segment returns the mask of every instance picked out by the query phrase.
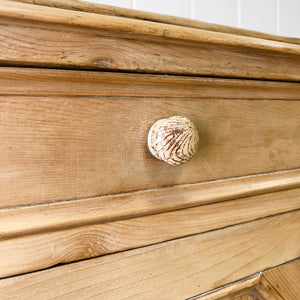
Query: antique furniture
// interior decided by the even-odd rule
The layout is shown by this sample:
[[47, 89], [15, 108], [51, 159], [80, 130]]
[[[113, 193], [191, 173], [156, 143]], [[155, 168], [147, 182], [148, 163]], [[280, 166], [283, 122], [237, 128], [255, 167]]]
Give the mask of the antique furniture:
[[0, 150], [0, 299], [47, 299], [52, 298], [75, 299], [184, 299], [192, 297], [202, 299], [253, 299], [299, 299], [300, 212], [300, 40], [173, 17], [75, 1], [26, 0], [4, 1], [0, 3], [0, 62], [0, 133], [1, 137]]

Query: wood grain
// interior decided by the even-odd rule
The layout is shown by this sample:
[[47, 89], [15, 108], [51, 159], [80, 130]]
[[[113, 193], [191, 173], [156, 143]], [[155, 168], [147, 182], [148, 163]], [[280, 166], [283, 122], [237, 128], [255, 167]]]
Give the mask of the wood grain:
[[293, 300], [298, 299], [300, 292], [299, 288], [300, 268], [300, 260], [297, 259], [290, 262], [285, 263], [282, 265], [272, 268], [261, 273], [232, 283], [224, 287], [196, 296], [190, 299], [197, 300], [195, 299], [204, 300], [249, 300], [258, 299], [265, 300]]
[[222, 288], [220, 288], [215, 291], [210, 292], [202, 294], [197, 297], [189, 298], [195, 300], [197, 299], [202, 300], [251, 300], [255, 299], [264, 300], [284, 300], [280, 296], [269, 284], [264, 278], [262, 278], [261, 274], [257, 274], [250, 277], [228, 285]]
[[300, 83], [295, 83], [267, 81], [226, 79], [214, 78], [192, 77], [165, 75], [153, 75], [139, 74], [90, 71], [59, 70], [49, 69], [0, 67], [0, 76], [1, 94], [18, 95], [52, 95], [87, 96], [131, 96], [140, 97], [189, 98], [232, 99], [252, 99], [261, 100], [265, 99], [272, 100], [300, 100]]
[[[197, 296], [195, 296], [191, 299], [194, 300], [198, 299], [205, 300], [226, 299], [230, 299], [231, 295], [237, 293], [241, 293], [244, 295], [242, 296], [247, 295], [249, 290], [250, 290], [255, 286], [259, 284], [261, 280], [261, 277], [259, 273], [246, 278], [241, 280], [237, 282], [231, 283], [224, 287], [219, 288], [215, 290], [206, 292], [204, 294]], [[242, 300], [248, 300], [246, 297]]]
[[[93, 225], [88, 226], [76, 227], [75, 221], [72, 229], [54, 231], [50, 229], [57, 226], [55, 213], [53, 213], [53, 224], [49, 224], [49, 228], [44, 228], [42, 233], [28, 235], [28, 228], [14, 216], [13, 220], [15, 227], [19, 226], [20, 237], [8, 239], [3, 239], [3, 235], [7, 237], [7, 232], [3, 232], [0, 244], [0, 277], [15, 275], [49, 267], [61, 263], [65, 263], [149, 245], [185, 236], [199, 233], [281, 213], [286, 212], [300, 208], [300, 188], [290, 190], [266, 194], [180, 210], [101, 224], [99, 221]], [[28, 224], [35, 216], [29, 209], [27, 220]], [[62, 224], [62, 228], [67, 226]]]
[[[299, 169], [297, 170], [285, 171], [276, 173], [242, 177], [196, 184], [181, 185], [162, 189], [153, 189], [128, 193], [77, 200], [56, 202], [48, 204], [20, 207], [0, 210], [1, 228], [0, 227], [1, 239], [38, 233], [47, 231], [58, 230], [125, 219], [152, 214], [170, 211], [229, 200], [258, 195], [266, 193], [298, 188], [300, 187]], [[18, 220], [17, 224], [14, 220]]]
[[228, 26], [220, 25], [184, 18], [143, 11], [136, 10], [118, 7], [113, 6], [74, 0], [10, 0], [13, 1], [46, 6], [85, 12], [123, 17], [135, 19], [152, 21], [156, 22], [176, 25], [212, 31], [232, 34], [252, 37], [290, 43], [300, 44], [300, 39], [296, 38], [286, 37], [269, 34], [261, 32]]
[[[270, 101], [197, 99], [128, 97], [124, 98], [104, 97], [83, 97], [49, 96], [45, 97], [25, 96], [0, 96], [0, 139], [5, 142], [0, 145], [1, 166], [0, 189], [1, 196], [0, 207], [6, 207], [88, 197], [175, 185], [200, 182], [217, 179], [297, 168], [300, 164], [299, 101]], [[193, 122], [199, 132], [200, 142], [198, 151], [191, 162], [175, 168], [153, 158], [147, 148], [147, 136], [149, 128], [156, 120], [175, 115], [179, 113]]]
[[[271, 287], [267, 284], [268, 283], [264, 284], [261, 282], [256, 285], [252, 287], [246, 288], [239, 291], [234, 292], [226, 296], [218, 298], [214, 298], [212, 297], [206, 299], [229, 300], [251, 300], [255, 299], [264, 300], [283, 300], [277, 292]], [[203, 300], [202, 299], [201, 296], [199, 299]]]
[[15, 277], [0, 280], [0, 292], [3, 299], [47, 299], [54, 297], [68, 299], [75, 299], [97, 297], [103, 299], [158, 299], [163, 295], [168, 299], [181, 299], [193, 296], [255, 273], [259, 271], [295, 258], [300, 255], [299, 233], [300, 229], [300, 211], [288, 213], [198, 235], [107, 256]]
[[300, 287], [299, 283], [300, 277], [300, 259], [283, 265], [266, 271], [263, 273], [263, 276], [278, 293], [283, 299], [288, 300], [293, 300], [299, 298], [300, 294]]
[[3, 0], [0, 4], [0, 15], [3, 19], [0, 28], [0, 40], [2, 44], [0, 55], [0, 63], [6, 65], [31, 66], [109, 70], [121, 70], [148, 73], [191, 74], [224, 77], [255, 78], [295, 81], [299, 81], [300, 58], [300, 45], [228, 34], [153, 22], [53, 8], [43, 6], [12, 2]]
[[255, 287], [250, 295], [251, 296], [253, 296], [253, 292], [254, 292], [254, 296], [255, 294], [260, 300], [260, 298], [268, 300], [285, 300], [281, 298], [281, 297], [273, 287], [267, 282], [263, 276], [261, 276], [261, 282], [257, 285]]
[[173, 39], [185, 41], [204, 42], [212, 43], [220, 45], [233, 46], [242, 46], [257, 49], [294, 54], [300, 54], [300, 47], [295, 44], [266, 40], [255, 38], [226, 34], [191, 28], [186, 28], [182, 26], [178, 26], [141, 20], [135, 20], [128, 18], [95, 14], [54, 8], [13, 2], [5, 0], [2, 0], [0, 7], [0, 16], [33, 22], [45, 22], [49, 24], [56, 24], [70, 26], [76, 26], [95, 29], [106, 31], [111, 33], [106, 36], [111, 36], [116, 32], [122, 33], [126, 38], [129, 33], [134, 39], [134, 35], [158, 37], [166, 39]]

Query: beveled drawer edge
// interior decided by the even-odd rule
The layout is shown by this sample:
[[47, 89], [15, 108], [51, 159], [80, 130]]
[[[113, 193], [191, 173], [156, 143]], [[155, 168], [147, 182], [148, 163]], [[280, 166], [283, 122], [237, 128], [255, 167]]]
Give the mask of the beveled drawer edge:
[[[0, 63], [6, 66], [17, 66], [80, 69], [122, 71], [144, 73], [178, 74], [238, 78], [245, 78], [290, 81], [299, 81], [299, 65], [300, 45], [264, 39], [173, 25], [84, 12], [2, 0], [0, 4], [0, 15], [3, 20], [0, 33], [4, 43]], [[94, 49], [85, 45], [92, 43]], [[183, 53], [179, 60], [178, 53]], [[46, 44], [41, 41], [48, 40]], [[74, 44], [75, 39], [79, 45]], [[7, 53], [7, 48], [12, 50]]]
[[[222, 228], [300, 209], [300, 188], [263, 194], [184, 209], [128, 219], [66, 229], [49, 231], [36, 234], [17, 237], [0, 241], [0, 277], [10, 276], [46, 268], [62, 263], [68, 263], [80, 260], [147, 246], [188, 236], [195, 235]], [[16, 225], [19, 220], [15, 219]]]
[[54, 230], [58, 230], [125, 219], [187, 208], [212, 203], [252, 196], [267, 193], [291, 189], [300, 187], [300, 168], [289, 170], [218, 180], [201, 183], [185, 184], [170, 187], [137, 191], [89, 198], [55, 202], [44, 204], [5, 208], [0, 211], [0, 240], [13, 237], [50, 231]]
[[177, 41], [180, 40], [186, 42], [197, 42], [220, 45], [230, 46], [235, 48], [239, 47], [243, 47], [287, 54], [300, 54], [300, 49], [299, 45], [285, 42], [253, 37], [232, 34], [187, 27], [175, 25], [128, 18], [76, 11], [58, 8], [35, 5], [19, 2], [7, 1], [3, 0], [0, 6], [0, 17], [15, 19], [26, 21], [47, 23], [53, 25], [57, 24], [61, 26], [66, 26], [82, 28], [86, 30], [98, 30], [102, 35], [111, 36], [115, 35], [119, 37], [120, 33], [122, 36], [136, 39], [147, 38], [157, 38], [161, 40], [173, 39]]
[[10, 1], [27, 3], [58, 8], [97, 14], [104, 15], [109, 15], [141, 20], [148, 21], [152, 21], [161, 23], [170, 24], [192, 28], [194, 28], [216, 32], [245, 36], [290, 43], [300, 44], [300, 39], [291, 37], [281, 36], [266, 33], [247, 29], [233, 27], [224, 25], [220, 25], [181, 17], [165, 15], [163, 14], [119, 7], [97, 3], [91, 3], [82, 1], [72, 0], [63, 1], [61, 0], [45, 0], [41, 1], [29, 0], [10, 0]]
[[187, 76], [122, 73], [103, 72], [95, 71], [46, 69], [36, 68], [6, 67], [0, 67], [0, 77], [1, 95], [22, 96], [26, 95], [37, 96], [47, 96], [62, 95], [75, 97], [76, 96], [94, 96], [137, 97], [182, 98], [211, 99], [282, 100], [300, 100], [300, 83], [239, 79], [229, 79]]

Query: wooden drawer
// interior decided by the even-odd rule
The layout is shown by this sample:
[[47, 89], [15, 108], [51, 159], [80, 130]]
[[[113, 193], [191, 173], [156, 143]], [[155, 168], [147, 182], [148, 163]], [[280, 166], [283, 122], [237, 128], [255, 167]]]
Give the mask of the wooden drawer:
[[[154, 13], [150, 18], [143, 15], [134, 15], [134, 12], [111, 9], [110, 13], [99, 10], [92, 4], [83, 4], [77, 1], [65, 3], [49, 1], [16, 0], [19, 2], [29, 2], [41, 5], [32, 5], [2, 0], [0, 7], [0, 16], [2, 20], [0, 27], [0, 38], [2, 45], [0, 52], [0, 63], [10, 65], [78, 69], [124, 71], [147, 73], [180, 74], [226, 77], [299, 81], [300, 59], [300, 48], [298, 40], [247, 32], [243, 33], [230, 28], [223, 33], [217, 27], [204, 28], [203, 23], [171, 18], [163, 18], [159, 14], [153, 23]], [[110, 16], [106, 15], [120, 15], [126, 17]], [[180, 21], [186, 23], [179, 27]]]
[[[116, 74], [95, 72], [13, 68], [0, 68], [0, 82], [3, 87], [3, 93], [0, 97], [0, 121], [2, 143], [0, 147], [1, 164], [1, 206], [0, 215], [0, 277], [32, 271], [62, 263], [75, 261], [166, 241], [272, 215], [291, 211], [300, 208], [299, 185], [299, 136], [298, 132], [299, 84], [292, 83], [150, 75]], [[152, 124], [158, 119], [179, 114], [189, 117], [199, 129], [200, 147], [195, 157], [186, 164], [174, 167], [152, 157], [147, 148], [147, 133]], [[131, 236], [129, 228], [136, 232]]]
[[72, 299], [92, 298], [107, 299], [185, 299], [253, 274], [295, 258], [300, 255], [299, 241], [300, 219], [300, 210], [292, 212], [258, 220], [205, 233], [137, 249], [49, 269], [20, 276], [0, 280], [0, 292], [3, 299], [49, 299], [53, 298]]
[[[0, 4], [0, 87], [0, 299], [41, 298], [162, 299], [181, 299], [197, 295], [252, 275], [299, 257], [300, 171], [300, 86], [300, 40], [165, 16], [84, 3], [72, 0], [64, 1], [3, 0]], [[155, 121], [176, 115], [187, 117], [195, 124], [200, 136], [200, 148], [189, 163], [173, 167], [153, 157], [147, 147], [147, 134]]]
[[[122, 81], [129, 77], [124, 74], [109, 75], [96, 73], [76, 72], [77, 82], [73, 82], [73, 71], [52, 71], [50, 80], [46, 70], [27, 71], [27, 81], [20, 82], [20, 69], [2, 69], [3, 86], [9, 75], [10, 86], [6, 87], [6, 95], [0, 95], [0, 113], [1, 139], [0, 154], [2, 162], [0, 171], [3, 175], [0, 180], [1, 194], [1, 207], [8, 207], [29, 204], [88, 197], [206, 181], [224, 178], [277, 171], [299, 167], [300, 147], [299, 124], [300, 101], [286, 101], [299, 96], [299, 85], [290, 83], [269, 83], [242, 81], [175, 77], [180, 86], [171, 85], [173, 77], [151, 76], [136, 76], [129, 86], [123, 88]], [[159, 119], [180, 114], [191, 119], [198, 129], [200, 137], [200, 147], [195, 157], [186, 164], [174, 167], [152, 157], [147, 148], [147, 133], [152, 124]], [[145, 96], [131, 96], [134, 89], [147, 80], [148, 89]], [[40, 81], [41, 85], [35, 95], [22, 95], [20, 90], [27, 91], [35, 87]], [[163, 86], [166, 95], [169, 90], [172, 96], [167, 97], [155, 95], [165, 81], [169, 86]], [[106, 86], [96, 87], [97, 82], [104, 79]], [[116, 86], [118, 96], [114, 96], [111, 86]], [[93, 82], [86, 83], [86, 76], [93, 77]], [[80, 84], [80, 91], [74, 91], [72, 87]], [[63, 88], [61, 76], [68, 85]], [[222, 94], [217, 90], [218, 86], [222, 86]], [[94, 82], [94, 91], [88, 90]], [[279, 93], [273, 93], [272, 88], [278, 89]], [[155, 84], [161, 79], [160, 85]], [[84, 95], [85, 89], [89, 95]], [[182, 93], [181, 87], [186, 88]]]

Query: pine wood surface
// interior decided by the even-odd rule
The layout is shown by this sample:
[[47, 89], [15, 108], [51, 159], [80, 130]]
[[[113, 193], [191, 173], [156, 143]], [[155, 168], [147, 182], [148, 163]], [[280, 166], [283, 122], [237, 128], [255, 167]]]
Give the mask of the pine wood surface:
[[272, 100], [300, 100], [300, 83], [251, 80], [246, 80], [228, 79], [163, 75], [136, 74], [126, 73], [118, 73], [91, 71], [42, 69], [36, 68], [20, 68], [0, 67], [0, 75], [1, 95], [7, 94], [12, 95], [56, 95], [89, 96], [113, 96], [160, 97], [169, 98], [174, 97], [181, 98], [242, 99], [246, 99], [261, 100], [265, 99]]
[[146, 73], [193, 74], [227, 77], [271, 79], [293, 81], [299, 81], [300, 58], [300, 45], [210, 31], [174, 25], [89, 13], [2, 0], [0, 4], [0, 16], [3, 20], [0, 29], [0, 38], [2, 45], [0, 56], [0, 64], [5, 65], [32, 66], [113, 70], [122, 70]]
[[286, 171], [267, 174], [255, 175], [195, 184], [182, 185], [160, 189], [153, 189], [113, 195], [76, 200], [55, 202], [41, 205], [32, 205], [20, 207], [0, 210], [1, 228], [1, 239], [5, 239], [25, 235], [54, 230], [70, 228], [125, 219], [197, 206], [229, 200], [298, 188], [300, 187], [299, 169]]
[[261, 277], [259, 273], [254, 275], [253, 275], [248, 278], [239, 280], [238, 282], [231, 283], [224, 287], [219, 288], [215, 290], [206, 292], [204, 294], [190, 298], [190, 299], [197, 300], [195, 299], [207, 300], [226, 299], [226, 297], [229, 297], [237, 292], [241, 292], [245, 297], [246, 298], [242, 300], [248, 300], [247, 295], [249, 291], [250, 290], [255, 286], [259, 284], [261, 280]]
[[[0, 135], [3, 142], [0, 146], [1, 166], [0, 190], [1, 194], [0, 207], [7, 207], [89, 197], [182, 184], [193, 183], [230, 177], [292, 169], [299, 167], [300, 148], [299, 121], [300, 101], [233, 100], [162, 98], [118, 97], [16, 96], [0, 96]], [[148, 131], [154, 122], [159, 119], [179, 114], [189, 118], [199, 131], [200, 143], [198, 152], [188, 164], [174, 167], [156, 159], [149, 153], [146, 142]]]
[[[77, 299], [85, 298], [120, 299], [180, 299], [199, 294], [300, 256], [299, 169], [299, 100], [299, 83], [152, 75], [92, 72], [87, 70], [127, 71], [139, 73], [177, 74], [289, 81], [300, 81], [300, 46], [298, 40], [171, 17], [73, 1], [22, 0], [18, 1], [2, 0], [0, 4], [0, 86], [0, 137], [4, 142], [0, 144], [0, 276], [11, 276], [26, 272], [36, 272], [0, 280], [0, 299], [46, 299], [50, 298]], [[180, 113], [193, 121], [199, 129], [203, 144], [197, 156], [188, 164], [174, 169], [151, 157], [146, 147], [147, 131], [156, 120]], [[266, 272], [255, 285], [244, 288], [229, 296], [240, 297], [291, 297], [296, 290], [288, 288], [288, 277], [297, 277], [298, 268], [284, 267], [282, 272]], [[64, 266], [52, 267], [60, 263], [70, 263]], [[67, 71], [55, 68], [78, 69]], [[93, 259], [69, 264], [87, 258]]]
[[257, 285], [250, 291], [249, 296], [252, 296], [253, 299], [253, 294], [260, 299], [260, 298], [266, 300], [284, 300], [271, 285], [267, 282], [263, 276], [261, 276], [261, 280], [259, 284]]
[[280, 296], [266, 280], [259, 274], [250, 277], [239, 281], [235, 283], [230, 284], [215, 291], [209, 292], [189, 299], [196, 300], [251, 300], [255, 299], [264, 300], [283, 300]]
[[84, 1], [70, 0], [11, 0], [11, 1], [52, 7], [92, 13], [116, 16], [149, 21], [170, 24], [213, 31], [218, 32], [252, 37], [277, 41], [300, 44], [300, 40], [297, 38], [286, 37], [269, 34], [261, 32], [228, 26], [215, 24], [184, 18], [143, 11], [136, 10], [88, 2]]
[[233, 291], [232, 293], [222, 297], [217, 297], [216, 299], [214, 294], [209, 297], [203, 297], [195, 298], [200, 300], [207, 299], [214, 300], [212, 299], [221, 300], [254, 300], [252, 299], [258, 300], [256, 299], [263, 300], [284, 300], [268, 283], [261, 278], [259, 283], [251, 287], [235, 291], [236, 292]]
[[0, 291], [3, 299], [48, 299], [52, 297], [68, 299], [75, 299], [97, 297], [103, 299], [180, 299], [190, 297], [221, 286], [273, 266], [295, 258], [300, 255], [299, 234], [300, 230], [300, 210], [276, 216], [265, 218], [247, 223], [155, 245], [93, 259], [19, 276], [0, 280]]
[[263, 273], [263, 276], [284, 300], [294, 300], [300, 297], [300, 259], [295, 261], [269, 270]]
[[49, 25], [53, 24], [77, 26], [108, 31], [112, 32], [106, 36], [111, 36], [116, 32], [123, 32], [125, 37], [128, 33], [133, 37], [135, 36], [131, 34], [159, 37], [181, 40], [185, 41], [206, 42], [229, 46], [243, 46], [257, 49], [294, 54], [298, 55], [300, 51], [300, 47], [296, 44], [287, 43], [267, 40], [208, 31], [206, 30], [199, 30], [166, 24], [152, 22], [141, 20], [133, 20], [129, 18], [122, 18], [114, 16], [100, 15], [92, 13], [81, 12], [27, 4], [23, 3], [17, 3], [5, 0], [1, 0], [0, 15], [6, 18], [12, 18], [31, 21], [35, 26], [34, 22], [45, 22]]
[[[52, 222], [38, 234], [29, 233], [25, 223], [19, 223], [18, 218], [13, 217], [11, 225], [20, 230], [20, 237], [8, 238], [3, 231], [0, 242], [0, 277], [9, 276], [41, 269], [61, 263], [65, 263], [149, 245], [177, 238], [208, 231], [268, 216], [290, 211], [300, 208], [300, 188], [284, 191], [271, 193], [228, 201], [186, 209], [117, 221], [103, 223], [97, 222], [93, 225], [77, 227], [75, 217], [72, 229], [59, 230], [54, 211]], [[35, 214], [31, 214], [29, 209], [27, 217], [27, 224], [31, 222], [31, 219], [35, 219]], [[61, 228], [67, 227], [66, 224], [61, 224]], [[79, 212], [77, 218], [81, 218]]]
[[229, 284], [227, 286], [219, 288], [191, 298], [193, 300], [199, 299], [200, 300], [251, 300], [256, 299], [265, 300], [296, 300], [300, 295], [299, 282], [300, 274], [300, 258], [269, 269], [265, 271]]

